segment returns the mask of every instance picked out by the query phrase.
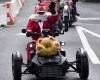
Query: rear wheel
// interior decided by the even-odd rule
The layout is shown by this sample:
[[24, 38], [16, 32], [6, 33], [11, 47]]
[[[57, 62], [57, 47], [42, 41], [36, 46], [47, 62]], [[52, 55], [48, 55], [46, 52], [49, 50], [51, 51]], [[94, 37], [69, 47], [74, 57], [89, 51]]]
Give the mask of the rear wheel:
[[77, 59], [76, 67], [78, 71], [79, 75], [81, 79], [87, 79], [89, 75], [89, 66], [87, 52], [83, 49], [82, 48], [78, 50], [76, 54], [76, 61]]
[[12, 70], [13, 76], [13, 80], [21, 80], [21, 69], [22, 61], [22, 57], [20, 56], [16, 53], [17, 54], [12, 54]]

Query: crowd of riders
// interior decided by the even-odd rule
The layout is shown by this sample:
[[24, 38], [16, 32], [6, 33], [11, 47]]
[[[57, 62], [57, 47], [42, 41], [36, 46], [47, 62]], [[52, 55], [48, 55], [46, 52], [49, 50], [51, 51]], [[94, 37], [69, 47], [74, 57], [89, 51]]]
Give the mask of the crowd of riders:
[[[58, 0], [39, 0], [39, 2], [35, 8], [35, 14], [32, 14], [29, 18], [28, 25], [27, 23], [26, 29], [28, 32], [32, 32], [30, 31], [34, 32], [34, 31], [38, 32], [42, 32], [43, 29], [51, 29], [52, 25], [55, 24], [60, 21], [61, 14], [60, 16], [61, 13], [59, 8], [61, 6], [59, 5], [61, 1], [63, 4], [64, 4], [68, 2], [70, 2], [72, 4], [73, 12], [72, 10], [73, 17], [76, 21], [76, 16], [80, 14], [77, 13], [76, 4], [76, 2], [79, 0], [60, 0], [62, 1]], [[37, 40], [39, 36], [40, 35], [36, 35], [38, 36], [32, 37], [32, 39]]]
[[[34, 10], [35, 10], [35, 14], [32, 14], [29, 18], [29, 20], [27, 26], [25, 27], [26, 28], [21, 31], [24, 32], [28, 32], [26, 33], [27, 37], [31, 35], [33, 33], [31, 32], [36, 32], [41, 33], [43, 30], [44, 29], [52, 30], [51, 29], [53, 25], [59, 26], [59, 23], [61, 19], [61, 14], [62, 14], [60, 10], [61, 10], [61, 5], [59, 4], [64, 4], [69, 2], [70, 3], [71, 3], [73, 9], [72, 14], [74, 19], [76, 19], [76, 15], [78, 15], [76, 7], [76, 4], [77, 0], [60, 0], [62, 1], [58, 0], [38, 0], [39, 2], [36, 6]], [[26, 49], [27, 53], [28, 57], [27, 55], [28, 62], [32, 59], [32, 55], [29, 56], [30, 52], [31, 51], [29, 46], [31, 42], [29, 43], [28, 44]], [[38, 41], [39, 36], [40, 38], [41, 36], [42, 35], [38, 34], [34, 36], [32, 36], [32, 42], [35, 46], [37, 39]], [[34, 47], [34, 51], [30, 53], [33, 53], [34, 56], [35, 51], [36, 51]], [[59, 29], [58, 29], [59, 31], [61, 30]]]

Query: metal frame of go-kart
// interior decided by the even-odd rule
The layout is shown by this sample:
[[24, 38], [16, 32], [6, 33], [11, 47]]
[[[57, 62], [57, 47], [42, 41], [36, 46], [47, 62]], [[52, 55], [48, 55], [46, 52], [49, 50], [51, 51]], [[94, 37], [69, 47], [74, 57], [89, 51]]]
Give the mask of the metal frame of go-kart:
[[[87, 53], [84, 49], [80, 48], [77, 50], [76, 56], [76, 60], [72, 62], [68, 62], [66, 59], [66, 62], [67, 66], [65, 66], [69, 68], [65, 68], [67, 69], [66, 72], [66, 73], [69, 72], [75, 72], [79, 73], [80, 78], [83, 79], [87, 79], [89, 75], [89, 66]], [[22, 56], [17, 52], [14, 54], [12, 54], [12, 66], [13, 80], [21, 80], [21, 75], [24, 74], [33, 74], [29, 72], [28, 73], [30, 66], [24, 63], [23, 64]], [[22, 72], [21, 66], [22, 67], [26, 67], [26, 69]], [[71, 68], [74, 70], [70, 70], [69, 67]], [[64, 57], [63, 51], [62, 54]], [[77, 66], [74, 66], [75, 65]]]

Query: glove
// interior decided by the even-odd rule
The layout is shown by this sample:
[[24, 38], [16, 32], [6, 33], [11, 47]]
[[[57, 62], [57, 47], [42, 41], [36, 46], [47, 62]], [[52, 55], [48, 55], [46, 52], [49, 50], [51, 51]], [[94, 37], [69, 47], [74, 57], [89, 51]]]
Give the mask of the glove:
[[52, 14], [56, 14], [55, 7], [55, 2], [51, 2], [49, 6], [49, 9]]
[[26, 29], [22, 29], [22, 33], [26, 33]]
[[32, 31], [27, 31], [26, 36], [28, 37], [32, 36]]

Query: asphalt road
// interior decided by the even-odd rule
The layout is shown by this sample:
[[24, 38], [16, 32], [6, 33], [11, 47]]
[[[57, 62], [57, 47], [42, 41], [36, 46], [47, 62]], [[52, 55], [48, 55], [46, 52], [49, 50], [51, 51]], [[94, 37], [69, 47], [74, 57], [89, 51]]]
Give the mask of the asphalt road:
[[[80, 14], [79, 20], [73, 25], [75, 25], [74, 27], [70, 27], [68, 32], [65, 33], [65, 34], [58, 37], [57, 36], [58, 40], [65, 41], [65, 46], [62, 47], [67, 51], [68, 60], [71, 61], [75, 60], [76, 52], [78, 48], [84, 48], [87, 50], [89, 57], [89, 64], [90, 72], [88, 80], [100, 80], [100, 75], [99, 77], [100, 71], [100, 51], [100, 26], [100, 3], [83, 3], [79, 2], [78, 4], [77, 2], [78, 11]], [[35, 11], [32, 11], [32, 10], [37, 3], [37, 1], [35, 0], [25, 0], [25, 2], [24, 6], [21, 10], [19, 15], [16, 17], [16, 21], [14, 25], [9, 26], [2, 29], [0, 29], [0, 80], [13, 80], [12, 76], [11, 63], [11, 58], [12, 52], [14, 52], [19, 51], [23, 56], [25, 63], [26, 61], [26, 51], [25, 53], [26, 44], [32, 39], [27, 37], [23, 35], [20, 35], [22, 27], [23, 29], [27, 23], [28, 19], [28, 17]], [[65, 80], [80, 80], [79, 75], [76, 73], [69, 73], [65, 75]], [[26, 76], [22, 76], [22, 80], [36, 80], [36, 77], [31, 75], [24, 75]], [[95, 56], [92, 56], [93, 55]]]

